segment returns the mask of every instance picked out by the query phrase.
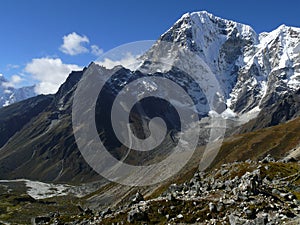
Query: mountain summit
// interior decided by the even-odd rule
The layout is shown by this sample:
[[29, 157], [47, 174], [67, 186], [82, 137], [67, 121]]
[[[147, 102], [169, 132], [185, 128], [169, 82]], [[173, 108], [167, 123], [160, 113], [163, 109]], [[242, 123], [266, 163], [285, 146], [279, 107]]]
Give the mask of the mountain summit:
[[[257, 34], [250, 26], [217, 17], [207, 12], [203, 11], [184, 14], [170, 29], [161, 36], [157, 42], [147, 54], [145, 58], [155, 58], [157, 53], [161, 47], [161, 43], [166, 42], [172, 43], [170, 47], [177, 45], [187, 49], [197, 55], [206, 65], [218, 81], [223, 92], [222, 94], [226, 102], [226, 107], [239, 116], [250, 111], [258, 113], [261, 109], [272, 105], [294, 92], [300, 88], [300, 28], [290, 27], [283, 25], [269, 33]], [[163, 56], [168, 63], [174, 66], [183, 62], [191, 68], [195, 67], [194, 62], [184, 56], [175, 53]], [[206, 86], [211, 85], [206, 81], [209, 79], [203, 71], [198, 71], [199, 79], [203, 83], [207, 82]], [[172, 49], [164, 49], [167, 54]]]

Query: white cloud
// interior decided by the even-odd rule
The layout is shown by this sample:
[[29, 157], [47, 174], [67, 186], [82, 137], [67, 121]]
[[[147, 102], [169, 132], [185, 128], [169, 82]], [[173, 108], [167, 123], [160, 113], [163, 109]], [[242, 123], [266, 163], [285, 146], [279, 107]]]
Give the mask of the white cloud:
[[36, 92], [39, 94], [46, 94], [55, 93], [58, 89], [61, 84], [66, 80], [71, 71], [82, 70], [82, 68], [77, 65], [71, 64], [64, 64], [60, 58], [36, 58], [26, 65], [25, 72], [30, 73], [33, 77], [33, 78], [39, 82], [36, 86]]
[[10, 80], [7, 82], [2, 83], [2, 86], [7, 88], [8, 87], [14, 87], [22, 81], [24, 80], [18, 75], [14, 75], [12, 76], [11, 76]]
[[90, 42], [88, 37], [84, 35], [82, 35], [82, 36], [74, 32], [70, 33], [70, 34], [63, 36], [63, 43], [60, 47], [59, 49], [64, 53], [72, 56], [85, 53], [90, 53], [96, 56], [101, 56], [99, 55], [103, 54], [103, 49], [96, 45], [88, 45]]
[[139, 56], [134, 56], [132, 53], [128, 52], [124, 57], [119, 60], [114, 60], [107, 58], [103, 59], [105, 60], [97, 61], [96, 63], [107, 68], [107, 69], [111, 69], [116, 66], [121, 65], [126, 68], [132, 70], [134, 70], [139, 66], [140, 62], [138, 59]]
[[103, 54], [103, 49], [100, 48], [96, 45], [91, 45], [91, 53], [96, 56], [101, 56], [99, 55]]
[[22, 81], [22, 78], [21, 77], [17, 75], [13, 75], [11, 78], [11, 82], [13, 83], [17, 83], [16, 84]]
[[82, 36], [74, 32], [73, 33], [63, 36], [63, 43], [60, 48], [61, 51], [66, 54], [74, 56], [75, 55], [76, 55], [89, 52], [89, 49], [83, 46], [85, 44], [89, 43], [89, 39], [85, 36]]

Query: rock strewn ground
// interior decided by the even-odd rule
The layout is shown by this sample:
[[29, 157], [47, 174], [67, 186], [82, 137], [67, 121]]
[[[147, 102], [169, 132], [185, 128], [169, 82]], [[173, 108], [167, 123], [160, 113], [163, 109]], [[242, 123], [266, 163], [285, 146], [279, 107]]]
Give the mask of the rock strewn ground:
[[233, 225], [244, 224], [254, 225], [277, 224], [299, 224], [300, 214], [300, 166], [299, 162], [291, 160], [277, 162], [268, 155], [264, 160], [257, 162], [249, 160], [245, 162], [237, 162], [223, 165], [219, 168], [207, 173], [201, 172], [197, 172], [191, 180], [182, 184], [173, 184], [163, 193], [159, 197], [146, 200], [145, 201], [139, 192], [131, 203], [118, 209], [109, 209], [101, 212], [97, 212], [89, 210], [82, 210], [82, 214], [76, 219], [74, 217], [72, 222], [65, 222], [59, 217], [52, 218], [50, 224], [131, 224], [225, 224], [229, 224]]

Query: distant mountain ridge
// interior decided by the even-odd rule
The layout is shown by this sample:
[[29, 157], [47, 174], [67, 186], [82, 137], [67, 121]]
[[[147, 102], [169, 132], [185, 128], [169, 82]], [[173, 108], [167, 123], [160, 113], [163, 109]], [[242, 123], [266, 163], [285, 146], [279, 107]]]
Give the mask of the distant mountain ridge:
[[4, 77], [4, 76], [0, 74], [0, 108], [3, 107], [4, 107], [17, 102], [33, 97], [37, 95], [35, 91], [35, 86], [30, 86], [18, 88], [11, 87], [4, 85], [8, 83], [8, 82]]

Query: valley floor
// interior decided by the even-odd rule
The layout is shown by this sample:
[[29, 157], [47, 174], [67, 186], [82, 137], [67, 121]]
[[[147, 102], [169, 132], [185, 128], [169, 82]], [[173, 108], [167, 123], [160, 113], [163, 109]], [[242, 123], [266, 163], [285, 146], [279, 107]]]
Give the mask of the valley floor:
[[103, 209], [89, 209], [87, 202], [92, 195], [97, 195], [97, 192], [92, 192], [86, 197], [77, 197], [69, 191], [62, 195], [61, 189], [52, 186], [52, 196], [31, 196], [32, 190], [25, 182], [15, 181], [0, 181], [0, 220], [4, 224], [29, 224], [33, 221], [37, 224], [134, 224], [252, 224], [299, 224], [300, 214], [300, 163], [292, 160], [286, 161], [275, 161], [272, 157], [268, 156], [260, 161], [247, 161], [224, 164], [210, 172], [196, 172], [192, 178], [183, 182], [174, 183], [168, 186], [158, 188], [153, 194], [145, 199], [142, 194], [138, 193], [130, 200], [115, 207]]

